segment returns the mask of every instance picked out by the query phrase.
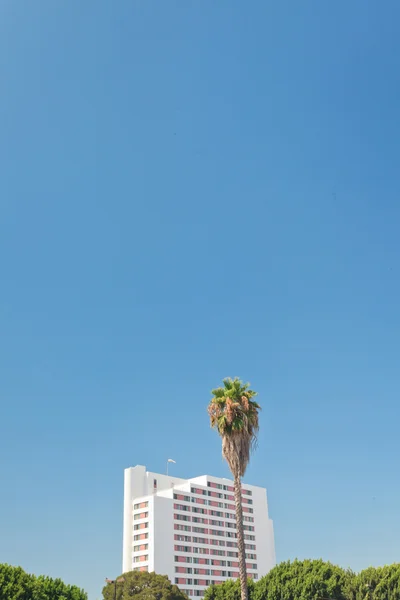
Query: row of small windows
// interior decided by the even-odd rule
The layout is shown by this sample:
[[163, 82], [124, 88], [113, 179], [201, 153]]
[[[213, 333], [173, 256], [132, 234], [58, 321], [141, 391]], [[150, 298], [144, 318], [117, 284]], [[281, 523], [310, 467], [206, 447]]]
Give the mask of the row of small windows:
[[[212, 499], [209, 500], [205, 499], [200, 499], [193, 497], [190, 500], [190, 497], [179, 494], [174, 494], [174, 499], [183, 502], [188, 502], [188, 505], [185, 505], [185, 508], [181, 508], [181, 510], [190, 510], [189, 503], [194, 504], [199, 504], [207, 506], [213, 506], [217, 508], [222, 508], [234, 510], [234, 506], [232, 503], [222, 502]], [[245, 511], [249, 511], [249, 507], [245, 506], [244, 509]], [[252, 501], [248, 500], [248, 504], [252, 504]]]
[[[212, 487], [216, 489], [223, 489], [224, 491], [228, 490], [230, 491], [234, 491], [234, 488], [231, 486], [210, 482], [207, 483], [208, 487]], [[244, 488], [242, 488], [242, 493], [248, 495], [252, 495], [252, 491]]]
[[193, 537], [181, 535], [174, 535], [175, 540], [189, 542], [193, 541], [193, 543], [207, 544], [215, 546], [235, 548], [238, 544], [235, 542], [231, 542], [223, 540], [214, 539], [210, 538]]
[[195, 557], [181, 556], [175, 555], [174, 559], [176, 563], [177, 562], [184, 562], [194, 564], [198, 564], [216, 566], [229, 566], [227, 567], [235, 566], [232, 561], [228, 561], [217, 559], [201, 558]]
[[[208, 580], [204, 580], [194, 579], [189, 578], [184, 580], [187, 585], [203, 585], [208, 586], [212, 583]], [[179, 584], [178, 585], [182, 583], [181, 578], [175, 578], [175, 584]], [[200, 582], [201, 580], [201, 584]]]
[[[174, 516], [175, 520], [184, 521], [188, 522], [191, 521], [195, 523], [216, 525], [221, 527], [220, 523], [224, 523], [221, 521], [216, 521], [211, 519], [207, 519], [203, 517], [194, 516], [190, 516], [185, 514], [180, 514], [176, 513]], [[217, 516], [224, 517], [224, 513], [214, 514], [218, 511], [210, 511], [211, 516]], [[225, 513], [225, 518], [235, 518], [229, 513]], [[231, 524], [228, 525], [228, 521], [224, 524], [231, 527]]]
[[[199, 547], [175, 545], [174, 547], [175, 551], [190, 553], [207, 554], [212, 554], [216, 555], [225, 556], [225, 550], [217, 550]], [[245, 549], [251, 550], [255, 550], [257, 546], [250, 544], [245, 544]], [[227, 551], [226, 554], [228, 556], [237, 557], [239, 553], [235, 552]], [[210, 545], [225, 545], [220, 542], [218, 544], [212, 543], [215, 541], [210, 541]], [[226, 544], [229, 547], [235, 547], [234, 543], [231, 546], [229, 542]]]
[[[230, 560], [222, 560], [214, 558], [199, 558], [188, 556], [175, 556], [175, 562], [179, 563], [183, 562], [190, 563], [196, 565], [203, 565], [215, 567], [238, 567], [237, 562], [236, 564]], [[178, 572], [181, 568], [185, 569], [185, 573], [192, 573], [192, 567], [183, 567], [175, 566], [175, 571]], [[248, 564], [246, 568], [257, 570], [257, 564]], [[255, 558], [255, 554], [246, 554], [246, 559], [251, 557]], [[196, 573], [196, 569], [194, 569], [193, 573]]]
[[[185, 567], [179, 566], [175, 566], [175, 573], [195, 574], [216, 576], [218, 575], [227, 576], [225, 571], [220, 572], [220, 569], [216, 570], [209, 569], [205, 568]], [[224, 564], [214, 566], [222, 567], [231, 566], [237, 567], [239, 565], [232, 565], [232, 561], [219, 561]], [[257, 570], [257, 564], [252, 564], [247, 567], [253, 570]]]
[[[233, 501], [234, 501], [234, 496], [232, 495], [233, 489], [231, 494], [229, 494], [208, 490], [197, 488], [191, 487], [191, 493], [194, 494], [223, 499], [227, 499]], [[242, 490], [242, 495], [252, 495], [252, 491]], [[253, 502], [247, 498], [243, 498], [244, 502], [249, 503]], [[190, 501], [190, 497], [186, 495], [187, 501]], [[223, 489], [222, 487], [216, 489]], [[193, 502], [193, 497], [192, 500]]]
[[[175, 584], [180, 585], [183, 581], [187, 585], [195, 585], [210, 586], [213, 582], [207, 579], [206, 580], [202, 579], [195, 579], [189, 578], [182, 580], [182, 578], [176, 577], [175, 580]], [[218, 576], [226, 577], [235, 578], [239, 577], [239, 573], [230, 571], [221, 571], [223, 572], [218, 572]], [[255, 573], [253, 578], [257, 580], [257, 576]]]
[[[174, 506], [175, 509], [183, 511], [190, 512], [190, 511], [199, 513], [204, 514], [208, 514], [207, 509], [194, 506], [186, 505], [175, 503]], [[209, 506], [213, 506], [216, 508], [234, 509], [229, 504], [219, 503], [210, 504], [214, 501], [209, 501], [208, 504]], [[207, 501], [203, 504], [207, 506]]]
[[[193, 531], [193, 533], [201, 533], [207, 535], [214, 535], [218, 537], [224, 537], [237, 539], [237, 533], [228, 531], [226, 532], [218, 530], [208, 529], [197, 527], [192, 528], [188, 526], [177, 524], [174, 525], [175, 530], [188, 532]], [[244, 539], [250, 541], [255, 541], [255, 535], [244, 534]], [[199, 543], [209, 543], [206, 541], [200, 541], [199, 537]], [[194, 542], [198, 538], [193, 538]], [[175, 539], [180, 539], [179, 537], [175, 537]], [[185, 541], [190, 541], [189, 539]]]
[[[215, 559], [191, 557], [187, 556], [179, 556], [175, 555], [175, 562], [188, 562], [186, 563], [213, 565]], [[210, 549], [210, 551], [207, 549], [201, 549], [205, 550], [204, 554], [209, 554], [215, 556], [219, 556], [231, 558], [238, 558], [238, 552], [233, 551], [229, 551]], [[245, 553], [246, 560], [256, 560], [257, 556], [253, 553]], [[227, 566], [232, 566], [228, 563], [231, 561], [227, 561]], [[218, 559], [220, 563], [225, 562]], [[175, 546], [175, 551], [177, 548]]]
[[[211, 581], [207, 579], [199, 579], [185, 578], [175, 577], [175, 584], [178, 585], [199, 585], [207, 587], [213, 584], [222, 583], [222, 581]], [[239, 578], [239, 572], [223, 571], [218, 573], [218, 576], [234, 578]], [[194, 590], [194, 594], [188, 590], [186, 593], [191, 596], [204, 596], [204, 590]], [[249, 577], [257, 581], [258, 575], [256, 574], [249, 574]], [[185, 592], [185, 589], [182, 590]]]
[[[232, 513], [226, 513], [219, 511], [214, 510], [210, 510], [196, 506], [185, 505], [174, 503], [175, 510], [179, 510], [185, 512], [191, 512], [199, 514], [215, 516], [216, 517], [223, 517], [233, 519], [235, 519], [235, 515]], [[248, 507], [248, 512], [253, 513], [253, 509]]]
[[[232, 523], [228, 521], [223, 521], [211, 519], [206, 519], [202, 517], [194, 516], [191, 517], [187, 515], [174, 514], [176, 520], [191, 521], [195, 523], [205, 524], [209, 524], [215, 526], [232, 528], [236, 528], [236, 523]], [[254, 517], [243, 517], [243, 521], [250, 522], [254, 522]], [[250, 531], [254, 531], [254, 527], [243, 525], [244, 529]], [[229, 513], [225, 513], [225, 518], [234, 518], [234, 516]]]

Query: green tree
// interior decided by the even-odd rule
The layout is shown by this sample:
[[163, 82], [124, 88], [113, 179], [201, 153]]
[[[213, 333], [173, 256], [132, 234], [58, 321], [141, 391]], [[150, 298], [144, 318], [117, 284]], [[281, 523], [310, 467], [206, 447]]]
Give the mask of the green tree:
[[243, 522], [241, 480], [249, 463], [251, 451], [256, 442], [259, 425], [258, 413], [261, 407], [252, 399], [258, 394], [249, 388], [249, 384], [245, 384], [238, 378], [224, 378], [223, 386], [212, 390], [212, 398], [208, 407], [211, 426], [217, 430], [222, 439], [222, 453], [228, 464], [234, 479], [234, 486], [237, 540], [239, 560], [239, 568], [241, 592], [241, 600], [248, 600], [248, 593], [246, 563]]
[[186, 595], [175, 585], [171, 584], [167, 576], [157, 574], [153, 572], [144, 572], [132, 571], [122, 575], [116, 579], [117, 581], [116, 586], [113, 584], [106, 584], [102, 590], [104, 600], [114, 600], [114, 593], [117, 600], [128, 600], [132, 598], [136, 600], [188, 600]]
[[356, 575], [348, 595], [348, 600], [400, 600], [400, 564], [393, 564], [377, 568], [371, 567], [363, 571]]
[[76, 586], [66, 584], [60, 579], [53, 579], [49, 577], [41, 576], [37, 577], [31, 574], [27, 574], [21, 567], [15, 567], [5, 564], [0, 564], [0, 600], [87, 600], [87, 594]]
[[[218, 585], [212, 585], [207, 589], [205, 593], [204, 600], [241, 600], [241, 591], [240, 580], [234, 580], [230, 579]], [[247, 586], [248, 584], [248, 596], [249, 600], [253, 600], [255, 585], [252, 579], [248, 579]]]
[[34, 578], [26, 573], [21, 567], [16, 567], [6, 564], [0, 564], [0, 600], [28, 600], [32, 597]]
[[348, 592], [351, 588], [354, 577], [352, 573], [330, 563], [319, 560], [295, 560], [281, 563], [273, 569], [256, 583], [253, 600], [346, 600]]

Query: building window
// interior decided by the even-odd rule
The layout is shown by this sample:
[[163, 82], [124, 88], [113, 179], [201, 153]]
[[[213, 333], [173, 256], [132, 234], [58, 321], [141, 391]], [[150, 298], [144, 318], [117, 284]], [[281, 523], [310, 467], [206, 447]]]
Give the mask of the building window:
[[176, 493], [174, 493], [173, 496], [174, 499], [177, 500], [188, 502], [190, 502], [190, 496], [185, 495]]
[[207, 514], [207, 510], [205, 509], [194, 506], [192, 508], [192, 512], [197, 513], [203, 514]]
[[208, 520], [201, 517], [197, 517], [193, 516], [192, 519], [193, 522], [197, 523], [208, 524]]
[[139, 555], [141, 556], [136, 556], [133, 558], [133, 562], [137, 563], [138, 562], [143, 562], [148, 560], [148, 555]]
[[177, 520], [186, 521], [190, 521], [191, 519], [191, 517], [187, 515], [175, 514], [174, 513], [174, 518]]
[[179, 556], [175, 555], [174, 560], [176, 562], [181, 562], [192, 563], [192, 557], [183, 556]]
[[177, 573], [181, 573], [192, 574], [192, 568], [190, 567], [185, 567], [175, 566], [175, 572]]
[[[225, 551], [221, 550], [211, 549], [210, 552], [212, 555], [217, 556], [225, 556]], [[229, 553], [228, 554], [229, 556]]]
[[[225, 515], [222, 512], [218, 511], [210, 510], [209, 513], [210, 515], [219, 517], [223, 517]], [[206, 513], [206, 511], [203, 512]]]
[[243, 522], [254, 522], [254, 517], [244, 516], [243, 517]]
[[142, 545], [138, 545], [134, 546], [133, 551], [135, 552], [144, 551], [148, 549], [148, 544], [140, 544]]
[[176, 502], [174, 505], [174, 509], [184, 511], [190, 511], [190, 506], [178, 504]]
[[[189, 526], [175, 523], [174, 525], [174, 529], [177, 530], [189, 532], [191, 531], [191, 527]], [[193, 531], [197, 530], [196, 529], [194, 526]]]
[[144, 512], [142, 513], [138, 513], [134, 515], [134, 520], [137, 520], [145, 518], [149, 517], [148, 516], [148, 512]]
[[142, 502], [134, 504], [134, 510], [136, 510], [142, 508], [147, 508], [148, 506], [148, 501], [144, 501], [146, 502]]
[[182, 546], [176, 545], [175, 547], [175, 551], [186, 552], [192, 552], [192, 548], [187, 546]]
[[[191, 537], [186, 535], [176, 534], [174, 535], [174, 539], [178, 541], [191, 542]], [[194, 537], [193, 540], [194, 541], [195, 541]]]

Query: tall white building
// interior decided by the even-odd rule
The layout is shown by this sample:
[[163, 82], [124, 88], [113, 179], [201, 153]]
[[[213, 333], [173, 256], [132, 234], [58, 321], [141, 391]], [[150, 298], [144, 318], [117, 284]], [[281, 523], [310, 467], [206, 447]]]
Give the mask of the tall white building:
[[[239, 576], [233, 481], [205, 475], [186, 480], [171, 476], [147, 472], [145, 467], [139, 465], [125, 470], [124, 487], [123, 572], [134, 570], [151, 571], [166, 575], [192, 598], [202, 596], [207, 587]], [[273, 524], [268, 514], [266, 489], [243, 484], [243, 515], [248, 575], [255, 580], [266, 574], [275, 564]]]

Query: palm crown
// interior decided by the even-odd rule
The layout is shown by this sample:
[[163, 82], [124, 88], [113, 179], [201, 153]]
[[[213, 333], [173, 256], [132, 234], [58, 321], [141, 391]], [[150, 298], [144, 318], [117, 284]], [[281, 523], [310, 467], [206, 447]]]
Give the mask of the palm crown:
[[211, 427], [217, 429], [222, 438], [222, 452], [233, 474], [239, 473], [243, 477], [249, 461], [251, 449], [256, 444], [259, 427], [259, 418], [258, 413], [261, 408], [259, 404], [252, 399], [258, 394], [249, 388], [250, 384], [244, 384], [240, 378], [224, 378], [223, 386], [212, 390], [213, 397], [210, 402], [208, 408], [210, 419]]

